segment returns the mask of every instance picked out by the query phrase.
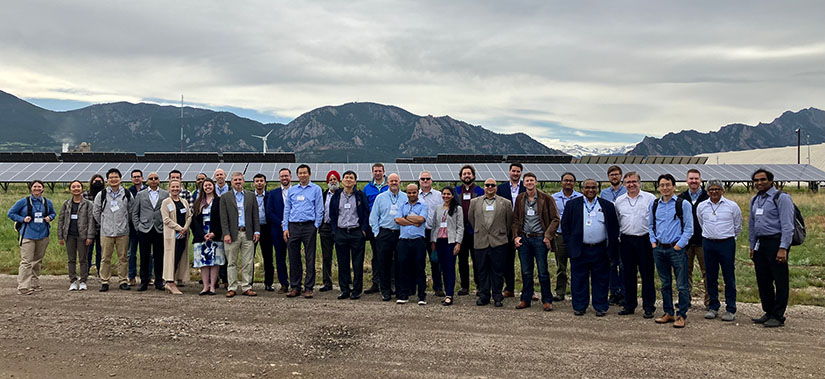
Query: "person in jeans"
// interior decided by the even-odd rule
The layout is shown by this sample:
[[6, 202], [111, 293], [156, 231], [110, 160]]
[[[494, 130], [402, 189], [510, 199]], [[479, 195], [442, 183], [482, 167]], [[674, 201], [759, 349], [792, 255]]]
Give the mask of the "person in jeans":
[[431, 216], [433, 220], [433, 230], [431, 235], [432, 249], [437, 252], [445, 290], [445, 295], [441, 305], [447, 306], [452, 305], [455, 286], [455, 267], [456, 257], [460, 252], [464, 234], [464, 228], [463, 213], [455, 192], [451, 187], [445, 187], [441, 192], [443, 202], [441, 207], [431, 211]]
[[[96, 233], [96, 229], [92, 211], [93, 205], [91, 201], [84, 199], [82, 195], [83, 187], [80, 181], [76, 180], [71, 182], [69, 186], [72, 197], [63, 203], [58, 219], [58, 239], [61, 246], [66, 246], [70, 284], [69, 291], [86, 290], [89, 267], [87, 259], [87, 248], [93, 243]], [[77, 273], [78, 263], [81, 271]]]
[[[650, 232], [650, 241], [657, 271], [660, 278], [664, 315], [654, 320], [658, 324], [673, 323], [674, 328], [682, 328], [686, 326], [687, 311], [690, 304], [690, 290], [687, 275], [687, 256], [684, 250], [688, 245], [689, 240], [693, 234], [693, 220], [690, 202], [673, 196], [676, 185], [675, 178], [669, 174], [663, 174], [658, 177], [658, 188], [661, 198], [651, 203], [649, 228]], [[672, 297], [672, 287], [673, 275], [675, 273], [678, 293], [678, 309], [674, 319], [674, 309]], [[677, 210], [677, 201], [681, 201], [681, 217], [679, 217]]]
[[115, 250], [117, 251], [118, 259], [117, 271], [121, 290], [130, 290], [127, 275], [127, 256], [129, 233], [129, 226], [131, 218], [131, 211], [134, 202], [130, 192], [121, 186], [121, 172], [115, 168], [110, 168], [106, 175], [108, 186], [104, 191], [98, 193], [94, 201], [94, 215], [96, 222], [100, 224], [101, 242], [103, 249], [101, 268], [101, 283], [100, 292], [105, 292], [109, 290], [109, 281], [111, 277], [111, 260]]
[[39, 280], [42, 261], [49, 243], [50, 223], [56, 217], [52, 202], [42, 196], [44, 186], [42, 181], [34, 180], [30, 187], [31, 195], [18, 200], [8, 211], [7, 216], [19, 226], [20, 249], [21, 259], [18, 272], [18, 295], [29, 295], [33, 293], [42, 291]]
[[[88, 246], [87, 257], [87, 261], [89, 265], [89, 270], [91, 274], [92, 259], [94, 255], [94, 263], [96, 270], [96, 276], [100, 277], [100, 269], [102, 249], [100, 237], [100, 226], [97, 222], [93, 220], [95, 225], [95, 237], [93, 243]], [[96, 195], [105, 189], [104, 179], [102, 175], [98, 174], [94, 174], [89, 182], [89, 189], [83, 192], [83, 198], [92, 202], [94, 202]]]
[[537, 179], [535, 173], [529, 172], [524, 175], [523, 180], [526, 191], [516, 196], [513, 212], [512, 236], [514, 236], [514, 245], [518, 249], [521, 266], [522, 284], [521, 300], [515, 309], [522, 309], [530, 307], [533, 294], [533, 279], [534, 261], [537, 266], [541, 291], [541, 299], [544, 311], [551, 311], [553, 298], [547, 260], [549, 251], [552, 247], [560, 221], [554, 199], [549, 195], [536, 189]]
[[742, 216], [740, 208], [736, 202], [724, 198], [723, 184], [718, 180], [709, 180], [706, 190], [710, 198], [699, 203], [696, 212], [698, 222], [702, 228], [704, 262], [707, 275], [707, 293], [709, 297], [708, 309], [705, 318], [710, 319], [716, 318], [720, 307], [718, 284], [719, 269], [721, 265], [725, 286], [726, 311], [720, 318], [724, 321], [734, 321], [736, 310], [735, 253], [736, 249], [735, 238], [742, 230]]

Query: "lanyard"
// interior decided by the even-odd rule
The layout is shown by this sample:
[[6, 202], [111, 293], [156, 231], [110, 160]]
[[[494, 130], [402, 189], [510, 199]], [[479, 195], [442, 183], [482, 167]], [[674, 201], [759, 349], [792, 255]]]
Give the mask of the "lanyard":
[[595, 208], [597, 204], [597, 199], [595, 202], [594, 200], [593, 206], [588, 206], [588, 202], [586, 200], [585, 203], [585, 207], [587, 211], [588, 214], [590, 214]]

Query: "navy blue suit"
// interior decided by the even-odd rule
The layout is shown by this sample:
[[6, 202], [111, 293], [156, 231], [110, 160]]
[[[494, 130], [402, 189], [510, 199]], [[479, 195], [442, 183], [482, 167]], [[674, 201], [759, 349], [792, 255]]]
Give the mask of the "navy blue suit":
[[606, 312], [608, 308], [609, 267], [610, 257], [618, 257], [619, 239], [619, 231], [618, 220], [614, 205], [609, 201], [599, 198], [597, 200], [604, 215], [607, 239], [604, 243], [593, 245], [587, 245], [583, 244], [584, 226], [584, 196], [567, 202], [561, 222], [562, 233], [571, 262], [571, 283], [572, 303], [574, 310], [585, 311], [590, 301], [589, 281], [592, 283], [592, 300], [593, 306], [596, 311]]
[[275, 267], [280, 285], [284, 288], [289, 288], [288, 273], [286, 262], [287, 249], [283, 236], [282, 222], [284, 211], [283, 192], [280, 186], [267, 192], [265, 205], [266, 211], [266, 218], [270, 228], [272, 239], [272, 243], [275, 249]]
[[[514, 269], [516, 250], [513, 241], [514, 236], [509, 236], [509, 241], [507, 245], [507, 254], [505, 258], [504, 279], [505, 286], [503, 290], [507, 291], [514, 292], [515, 278], [515, 269]], [[507, 199], [514, 203], [514, 200], [510, 191], [510, 182], [506, 181], [497, 186], [497, 195], [498, 195]], [[521, 181], [519, 187], [518, 194], [526, 192], [526, 188]]]

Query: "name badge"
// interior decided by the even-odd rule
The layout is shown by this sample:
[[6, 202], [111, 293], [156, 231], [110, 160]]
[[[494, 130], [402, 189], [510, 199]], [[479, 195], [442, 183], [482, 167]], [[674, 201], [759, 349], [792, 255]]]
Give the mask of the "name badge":
[[303, 201], [305, 200], [305, 196], [301, 195], [297, 195], [299, 196], [296, 196], [296, 200], [299, 201]]
[[179, 212], [182, 214], [183, 214], [187, 213], [187, 209], [185, 208], [181, 208]]
[[471, 198], [471, 194], [469, 193], [464, 193], [463, 196], [463, 200], [470, 200]]
[[494, 211], [494, 205], [485, 205], [485, 211]]
[[351, 209], [351, 204], [349, 203], [345, 203], [344, 205], [344, 209]]
[[211, 216], [207, 215], [204, 215], [203, 220], [205, 222], [210, 222], [211, 220]]
[[589, 211], [589, 215], [592, 217], [595, 217], [596, 216], [596, 212], [595, 210], [590, 212]]
[[390, 209], [394, 211], [397, 210], [398, 207], [397, 204], [392, 204]]
[[536, 214], [535, 211], [536, 210], [530, 209], [527, 210], [527, 215], [530, 216], [534, 216]]
[[755, 214], [758, 215], [763, 215], [764, 211], [765, 210], [761, 208], [757, 208]]
[[35, 223], [43, 223], [43, 221], [42, 212], [34, 212], [34, 216], [33, 221]]
[[112, 212], [115, 212], [119, 210], [120, 209], [116, 202], [112, 202], [110, 208]]
[[72, 220], [76, 220], [78, 219], [78, 215], [76, 214], [72, 214], [71, 217]]
[[708, 216], [708, 221], [715, 222], [717, 221], [717, 215], [713, 214], [712, 214]]
[[590, 227], [592, 224], [592, 220], [588, 218], [585, 222], [585, 226]]
[[172, 204], [167, 204], [167, 207], [168, 211], [173, 212], [175, 210], [175, 206]]
[[440, 225], [441, 228], [446, 228], [447, 226], [447, 222], [441, 222]]
[[42, 218], [43, 216], [42, 212], [34, 212], [34, 217], [37, 218]]
[[391, 216], [395, 216], [397, 212], [395, 209], [391, 209], [389, 212], [389, 213]]
[[206, 215], [212, 214], [211, 213], [211, 207], [209, 208], [204, 208], [203, 210], [203, 214]]

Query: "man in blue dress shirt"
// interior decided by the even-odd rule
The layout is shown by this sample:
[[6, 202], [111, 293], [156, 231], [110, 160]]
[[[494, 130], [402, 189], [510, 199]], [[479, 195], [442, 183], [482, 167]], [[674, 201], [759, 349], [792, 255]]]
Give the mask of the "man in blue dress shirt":
[[[557, 231], [556, 244], [558, 249], [554, 252], [557, 266], [556, 279], [555, 294], [553, 298], [554, 301], [560, 301], [564, 300], [567, 290], [568, 275], [567, 270], [568, 257], [566, 244], [563, 238], [561, 224]], [[565, 205], [571, 200], [582, 197], [581, 193], [574, 190], [576, 183], [576, 178], [573, 173], [567, 172], [560, 177], [562, 190], [552, 195], [556, 203], [556, 207], [560, 218], [563, 217]]]
[[378, 194], [371, 210], [369, 219], [370, 227], [376, 240], [377, 266], [373, 266], [373, 270], [378, 272], [379, 284], [383, 302], [391, 300], [392, 292], [392, 272], [397, 269], [395, 264], [396, 256], [396, 249], [400, 235], [400, 227], [395, 221], [402, 203], [399, 202], [400, 188], [400, 177], [393, 172], [387, 178], [389, 190]]
[[751, 319], [755, 323], [760, 323], [767, 327], [779, 327], [784, 325], [784, 314], [788, 304], [789, 287], [788, 255], [793, 236], [794, 224], [794, 207], [791, 197], [786, 193], [780, 193], [773, 185], [773, 173], [761, 168], [752, 174], [752, 180], [758, 192], [751, 201], [749, 228], [750, 258], [753, 260], [762, 308], [765, 313], [762, 317]]
[[289, 260], [289, 277], [291, 290], [286, 297], [295, 297], [301, 294], [301, 279], [303, 271], [301, 256], [301, 247], [303, 243], [306, 265], [303, 297], [312, 299], [315, 280], [316, 235], [322, 221], [324, 207], [321, 188], [310, 181], [311, 169], [307, 164], [300, 164], [296, 171], [300, 184], [290, 187], [284, 206], [284, 215], [282, 223], [284, 239], [287, 243]]
[[[687, 257], [684, 250], [693, 234], [693, 220], [690, 202], [673, 197], [676, 186], [675, 178], [669, 174], [663, 174], [658, 177], [658, 190], [662, 195], [660, 199], [651, 203], [649, 231], [651, 230], [650, 239], [657, 271], [661, 281], [661, 292], [663, 300], [663, 309], [665, 313], [662, 317], [656, 318], [654, 322], [662, 324], [673, 322], [674, 328], [683, 328], [686, 324], [686, 313], [690, 305], [690, 291], [687, 276]], [[672, 297], [672, 273], [675, 273], [678, 293], [678, 310], [674, 319], [674, 309]], [[681, 201], [681, 218], [677, 210], [677, 201]]]
[[408, 302], [409, 295], [417, 288], [418, 305], [426, 305], [426, 274], [425, 270], [426, 260], [425, 234], [426, 226], [426, 221], [429, 211], [426, 203], [418, 200], [418, 186], [410, 183], [406, 188], [407, 200], [400, 206], [400, 211], [394, 221], [400, 226], [400, 235], [397, 247], [399, 274], [396, 282], [398, 294], [396, 303], [401, 304]]

